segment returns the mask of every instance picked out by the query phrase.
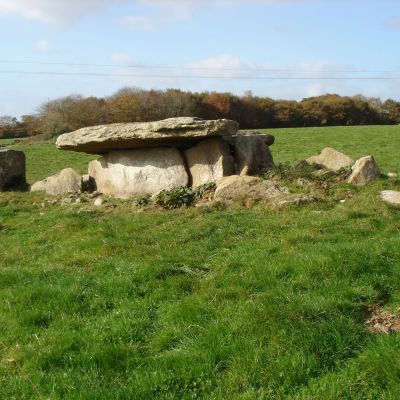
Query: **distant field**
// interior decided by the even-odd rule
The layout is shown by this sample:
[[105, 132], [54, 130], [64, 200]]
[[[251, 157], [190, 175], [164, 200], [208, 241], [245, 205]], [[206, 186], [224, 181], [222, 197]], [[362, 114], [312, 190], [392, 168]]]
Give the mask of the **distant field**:
[[[99, 208], [84, 204], [74, 206], [42, 205], [46, 196], [38, 193], [0, 193], [0, 399], [50, 399], [275, 400], [398, 400], [400, 391], [400, 336], [373, 335], [365, 326], [369, 305], [380, 305], [391, 311], [400, 308], [400, 211], [387, 208], [379, 199], [381, 189], [400, 189], [400, 182], [395, 179], [382, 179], [369, 186], [355, 189], [345, 184], [330, 190], [331, 199], [306, 206], [280, 210], [252, 209], [152, 211], [137, 213], [132, 202], [115, 202]], [[267, 130], [278, 138], [272, 150], [277, 161], [295, 163], [329, 145], [356, 157], [373, 153], [384, 171], [399, 171], [400, 127], [343, 128]], [[83, 173], [90, 156], [55, 150], [53, 144], [18, 146], [27, 152], [29, 180], [40, 179], [65, 167], [73, 167]], [[356, 195], [340, 203], [350, 192]]]
[[276, 138], [276, 143], [272, 148], [276, 162], [285, 162], [296, 163], [314, 154], [317, 154], [323, 147], [333, 147], [347, 154], [353, 158], [357, 159], [365, 155], [374, 155], [380, 167], [386, 172], [400, 172], [400, 126], [358, 126], [354, 127], [335, 127], [313, 128], [273, 129], [268, 129], [264, 131], [273, 134]]

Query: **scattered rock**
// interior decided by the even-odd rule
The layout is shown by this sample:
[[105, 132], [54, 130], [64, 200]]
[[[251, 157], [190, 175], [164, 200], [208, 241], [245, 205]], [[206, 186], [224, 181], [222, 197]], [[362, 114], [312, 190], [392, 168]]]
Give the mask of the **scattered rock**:
[[308, 164], [313, 165], [317, 165], [332, 171], [338, 171], [342, 168], [348, 168], [352, 166], [355, 162], [350, 157], [332, 148], [326, 147], [328, 148], [323, 149], [320, 155], [313, 156], [305, 160]]
[[24, 190], [27, 188], [26, 179], [26, 166], [25, 155], [22, 151], [8, 150], [0, 150], [0, 191], [11, 190]]
[[277, 197], [277, 198], [273, 200], [272, 204], [277, 207], [283, 207], [295, 205], [302, 205], [307, 204], [318, 201], [319, 200], [317, 197], [309, 195], [297, 194], [292, 194], [290, 195], [285, 195], [281, 197]]
[[94, 192], [90, 193], [87, 194], [88, 198], [95, 198], [101, 195], [101, 193], [96, 190]]
[[103, 205], [103, 199], [99, 197], [100, 198], [96, 198], [94, 202], [94, 206], [99, 207]]
[[165, 146], [181, 148], [189, 148], [203, 139], [218, 136], [228, 136], [235, 135], [238, 131], [238, 123], [228, 120], [203, 120], [199, 118], [185, 117], [181, 118], [172, 118], [156, 122], [136, 123], [122, 123], [83, 128], [73, 132], [61, 135], [57, 140], [56, 144], [59, 149], [70, 150], [95, 154], [104, 154], [111, 151]]
[[352, 173], [348, 179], [348, 183], [356, 185], [364, 185], [374, 180], [380, 178], [381, 174], [380, 170], [375, 161], [373, 156], [366, 156], [356, 161], [352, 168]]
[[400, 208], [400, 191], [387, 190], [381, 192], [381, 197], [382, 201], [391, 206]]
[[74, 204], [76, 200], [75, 198], [71, 196], [72, 197], [67, 197], [62, 199], [60, 203], [62, 205], [69, 205]]
[[49, 177], [41, 181], [34, 183], [29, 190], [34, 191], [43, 191], [51, 195], [55, 196], [64, 194], [69, 193], [73, 193], [80, 192], [82, 188], [82, 177], [76, 172], [71, 168], [66, 168], [57, 174]]
[[298, 178], [296, 181], [296, 185], [300, 187], [309, 188], [313, 186], [313, 182], [308, 179], [302, 178]]
[[190, 174], [191, 186], [196, 187], [203, 185], [210, 182], [215, 182], [221, 178], [235, 173], [235, 166], [233, 157], [229, 154], [229, 145], [220, 138], [213, 138], [211, 139], [206, 139], [195, 146], [185, 151], [184, 153], [186, 161]]
[[273, 158], [271, 152], [266, 144], [264, 139], [260, 136], [254, 135], [250, 136], [242, 135], [238, 135], [235, 144], [235, 157], [237, 164], [237, 173], [240, 175], [255, 175], [266, 171], [274, 166]]
[[277, 184], [277, 183], [256, 177], [234, 175], [221, 179], [218, 183], [216, 191], [214, 196], [214, 200], [221, 201], [233, 201], [250, 199], [255, 200], [266, 200], [285, 194], [290, 193], [288, 189]]
[[379, 307], [374, 306], [369, 309], [371, 313], [370, 317], [366, 323], [371, 332], [377, 334], [385, 334], [387, 335], [395, 333], [400, 333], [400, 309], [395, 313], [385, 310]]
[[140, 196], [148, 194], [156, 194], [163, 190], [169, 190], [175, 187], [186, 186], [189, 182], [189, 178], [186, 171], [185, 162], [180, 151], [172, 148], [155, 148], [150, 149], [119, 151], [113, 151], [102, 157], [101, 159], [90, 162], [89, 167], [89, 175], [94, 178], [97, 188], [99, 192], [121, 198], [127, 198], [135, 196]]

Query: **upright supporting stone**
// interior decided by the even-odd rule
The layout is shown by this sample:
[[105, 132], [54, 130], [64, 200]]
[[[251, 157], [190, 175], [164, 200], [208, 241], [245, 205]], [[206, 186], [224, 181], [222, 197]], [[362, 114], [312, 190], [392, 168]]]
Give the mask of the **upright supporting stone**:
[[90, 162], [89, 167], [89, 175], [94, 178], [97, 188], [99, 192], [121, 198], [126, 198], [150, 194], [156, 194], [163, 190], [169, 190], [175, 187], [188, 185], [189, 179], [185, 166], [184, 158], [179, 150], [171, 148], [155, 148], [151, 149], [117, 151], [113, 151], [107, 154], [100, 159]]
[[271, 152], [265, 142], [264, 138], [255, 135], [251, 136], [246, 136], [238, 135], [235, 145], [235, 156], [237, 164], [237, 173], [240, 175], [255, 175], [266, 171], [274, 166], [273, 158]]
[[185, 151], [184, 153], [191, 177], [191, 184], [194, 188], [210, 182], [215, 182], [222, 177], [235, 174], [235, 165], [234, 160], [229, 151], [229, 146], [225, 141], [220, 138], [205, 139], [197, 145]]
[[22, 151], [8, 150], [0, 150], [0, 191], [13, 190], [19, 189], [20, 190], [24, 190], [27, 188], [26, 177], [26, 166], [25, 155]]

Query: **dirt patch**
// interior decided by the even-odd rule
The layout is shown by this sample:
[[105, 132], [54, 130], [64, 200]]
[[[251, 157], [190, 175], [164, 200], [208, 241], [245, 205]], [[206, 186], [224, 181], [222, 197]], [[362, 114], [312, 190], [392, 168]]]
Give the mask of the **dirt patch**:
[[387, 335], [395, 333], [400, 333], [400, 307], [395, 313], [376, 306], [372, 306], [369, 310], [371, 314], [369, 319], [367, 320], [366, 324], [371, 332], [377, 334], [385, 334]]

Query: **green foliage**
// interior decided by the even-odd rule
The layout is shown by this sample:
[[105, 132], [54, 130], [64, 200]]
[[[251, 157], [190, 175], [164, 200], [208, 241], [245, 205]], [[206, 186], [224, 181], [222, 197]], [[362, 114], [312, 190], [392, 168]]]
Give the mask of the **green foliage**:
[[168, 190], [163, 190], [157, 195], [155, 200], [156, 204], [166, 209], [174, 209], [179, 208], [184, 206], [188, 207], [193, 205], [196, 201], [202, 198], [206, 195], [214, 191], [216, 186], [214, 182], [211, 182], [195, 188], [192, 188], [184, 186], [179, 187]]
[[180, 186], [182, 187], [177, 187], [170, 190], [163, 190], [157, 195], [155, 200], [156, 204], [166, 209], [174, 209], [179, 208], [183, 206], [188, 206], [192, 205], [195, 198], [194, 192], [193, 192], [192, 188], [184, 186]]
[[351, 173], [351, 168], [343, 168], [338, 171], [333, 171], [325, 170], [317, 172], [318, 168], [316, 166], [310, 165], [305, 162], [301, 162], [294, 166], [293, 166], [288, 163], [279, 163], [262, 175], [264, 179], [277, 179], [291, 181], [295, 181], [301, 178], [317, 182], [327, 182], [325, 181], [338, 182], [345, 181]]
[[144, 207], [149, 206], [153, 203], [151, 195], [145, 195], [134, 199], [134, 202], [135, 206], [140, 207]]
[[295, 180], [299, 178], [305, 178], [312, 179], [314, 178], [313, 173], [316, 169], [312, 166], [304, 164], [298, 164], [295, 166], [293, 166], [287, 162], [283, 163], [275, 164], [274, 167], [267, 171], [263, 176], [264, 179], [272, 179], [276, 178], [284, 180]]

